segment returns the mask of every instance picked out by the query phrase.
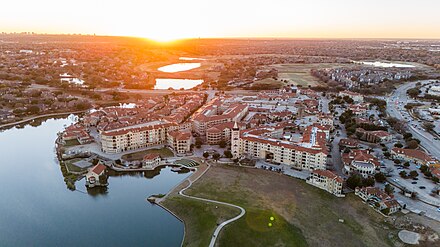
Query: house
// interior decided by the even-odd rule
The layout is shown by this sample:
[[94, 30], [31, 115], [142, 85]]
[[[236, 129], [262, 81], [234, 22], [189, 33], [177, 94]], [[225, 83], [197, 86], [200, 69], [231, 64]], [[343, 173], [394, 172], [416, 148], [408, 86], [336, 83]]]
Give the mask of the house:
[[432, 157], [423, 151], [414, 149], [394, 148], [391, 151], [392, 158], [407, 161], [412, 162], [423, 165], [428, 165], [432, 164], [436, 162]]
[[90, 169], [89, 170], [86, 175], [86, 186], [89, 187], [102, 186], [106, 186], [108, 185], [106, 172], [107, 170], [106, 166], [99, 162], [99, 163]]
[[358, 173], [364, 177], [373, 176], [376, 172], [376, 170], [380, 168], [380, 163], [377, 158], [366, 150], [350, 150], [350, 153], [342, 153], [342, 160], [344, 167], [344, 173], [349, 174]]
[[350, 139], [346, 138], [347, 139], [340, 139], [339, 144], [340, 149], [346, 148], [355, 149], [359, 147], [359, 143], [358, 141], [354, 139]]
[[361, 140], [369, 142], [376, 143], [382, 142], [382, 143], [391, 141], [393, 136], [389, 133], [385, 131], [381, 130], [373, 131], [368, 131], [361, 128], [357, 128], [356, 131], [356, 136]]
[[363, 95], [355, 92], [344, 90], [346, 91], [343, 91], [339, 92], [339, 96], [343, 97], [346, 96], [347, 96], [353, 99], [354, 102], [362, 103], [364, 100], [364, 99]]
[[359, 187], [355, 189], [355, 195], [359, 196], [363, 201], [367, 202], [377, 210], [381, 211], [383, 213], [388, 215], [392, 214], [401, 210], [401, 205], [397, 201], [387, 194], [382, 190], [376, 187], [365, 187], [359, 188]]
[[142, 165], [143, 168], [152, 169], [160, 165], [161, 159], [160, 155], [155, 153], [151, 153], [144, 156], [143, 160]]
[[306, 181], [307, 183], [324, 190], [338, 197], [346, 197], [342, 193], [343, 179], [332, 172], [327, 170], [322, 170], [319, 169], [312, 171], [311, 175], [307, 179]]

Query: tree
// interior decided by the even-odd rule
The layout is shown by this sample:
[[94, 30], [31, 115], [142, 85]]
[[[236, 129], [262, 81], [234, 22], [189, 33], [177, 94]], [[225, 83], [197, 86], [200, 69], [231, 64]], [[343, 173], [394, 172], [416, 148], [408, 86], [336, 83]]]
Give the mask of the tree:
[[398, 142], [394, 144], [394, 147], [400, 148], [404, 147], [402, 146], [404, 145], [399, 142]]
[[227, 144], [224, 140], [221, 140], [219, 143], [219, 147], [221, 148], [225, 148]]
[[391, 174], [394, 170], [392, 167], [388, 167], [385, 169], [385, 173], [387, 176]]
[[368, 177], [363, 179], [362, 180], [362, 185], [363, 187], [367, 187], [374, 186], [375, 182], [375, 179], [372, 177]]
[[435, 127], [435, 125], [434, 124], [429, 122], [424, 122], [426, 123], [422, 123], [424, 124], [422, 125], [425, 130], [428, 131], [432, 131]]
[[433, 176], [432, 179], [433, 182], [438, 183], [440, 179], [437, 177]]
[[394, 162], [396, 165], [401, 164], [401, 160], [395, 159]]
[[209, 157], [209, 153], [208, 152], [204, 152], [203, 155], [203, 156], [205, 159]]
[[388, 152], [384, 152], [384, 156], [387, 158], [389, 158], [391, 156], [390, 152], [386, 151]]
[[387, 184], [384, 189], [387, 194], [390, 195], [394, 193], [394, 188], [389, 184]]
[[412, 149], [417, 149], [419, 145], [419, 143], [414, 139], [411, 140], [406, 143], [407, 147], [407, 148]]
[[383, 173], [379, 172], [377, 173], [376, 173], [374, 177], [377, 182], [382, 183], [386, 180], [386, 177]]
[[212, 156], [215, 161], [218, 161], [219, 160], [221, 155], [218, 153], [214, 153]]
[[202, 141], [199, 137], [197, 137], [195, 143], [196, 147], [199, 148], [200, 148], [203, 142]]
[[226, 150], [224, 152], [224, 156], [227, 158], [232, 158], [233, 156], [231, 152], [232, 151]]
[[410, 163], [408, 161], [404, 163], [403, 166], [407, 168], [410, 167]]
[[39, 107], [35, 105], [32, 105], [28, 107], [27, 110], [28, 111], [32, 114], [36, 114], [40, 112], [40, 108]]
[[407, 172], [406, 171], [403, 171], [399, 172], [399, 174], [402, 178], [406, 178], [407, 176]]
[[411, 133], [407, 132], [403, 134], [403, 138], [406, 140], [412, 138], [413, 136]]
[[413, 171], [410, 171], [409, 176], [413, 178], [414, 178], [418, 176], [418, 172], [415, 170], [411, 170]]
[[354, 190], [357, 187], [361, 187], [362, 185], [362, 179], [361, 175], [357, 174], [353, 174], [348, 178], [346, 182], [348, 187]]

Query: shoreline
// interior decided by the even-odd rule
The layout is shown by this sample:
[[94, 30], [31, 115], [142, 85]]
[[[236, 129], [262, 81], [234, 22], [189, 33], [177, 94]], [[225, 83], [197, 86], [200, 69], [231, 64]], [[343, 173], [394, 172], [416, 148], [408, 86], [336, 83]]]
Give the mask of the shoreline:
[[87, 110], [76, 111], [68, 112], [52, 113], [40, 115], [32, 117], [18, 121], [10, 123], [8, 123], [0, 125], [0, 129], [8, 128], [9, 127], [13, 127], [20, 124], [25, 123], [42, 118], [51, 117], [61, 116], [66, 115], [83, 113], [88, 111], [91, 109], [87, 109]]

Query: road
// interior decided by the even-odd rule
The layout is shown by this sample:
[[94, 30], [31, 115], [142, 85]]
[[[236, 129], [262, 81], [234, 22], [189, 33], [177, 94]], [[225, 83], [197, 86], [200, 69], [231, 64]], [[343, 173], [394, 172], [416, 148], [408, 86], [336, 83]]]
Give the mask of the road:
[[223, 227], [230, 223], [235, 221], [242, 217], [246, 212], [245, 209], [239, 206], [233, 204], [217, 201], [188, 195], [184, 194], [184, 191], [191, 187], [194, 181], [195, 182], [196, 181], [206, 173], [209, 169], [209, 166], [202, 174], [193, 181], [189, 179], [186, 180], [190, 183], [186, 187], [179, 191], [178, 194], [184, 197], [197, 200], [202, 201], [219, 204], [236, 208], [240, 210], [240, 214], [230, 219], [225, 221], [218, 225], [214, 232], [210, 242], [209, 247], [214, 247], [218, 236]]
[[106, 88], [94, 89], [94, 92], [99, 92], [116, 91], [126, 93], [144, 94], [159, 95], [164, 95], [169, 94], [174, 92], [195, 93], [207, 93], [208, 95], [208, 101], [214, 98], [215, 94], [218, 90], [205, 90], [201, 91], [193, 90], [186, 90], [182, 91], [178, 90], [156, 89], [152, 90], [142, 89], [126, 89], [119, 87], [117, 88]]
[[41, 115], [27, 118], [23, 119], [23, 120], [11, 123], [0, 125], [0, 129], [17, 125], [23, 123], [29, 122], [40, 118], [52, 117], [66, 115], [82, 113], [87, 111], [89, 110], [84, 110], [80, 111], [66, 112], [58, 113], [54, 113]]
[[[415, 87], [417, 82], [411, 82], [402, 85], [396, 89], [393, 93], [387, 100], [387, 112], [390, 116], [398, 119], [407, 123], [408, 123], [408, 128], [410, 132], [413, 136], [421, 141], [421, 146], [433, 156], [438, 159], [440, 159], [440, 140], [436, 140], [431, 134], [425, 131], [421, 128], [420, 123], [412, 118], [406, 111], [404, 107], [407, 103], [414, 102], [413, 100], [409, 98], [406, 92], [409, 89]], [[422, 82], [426, 83], [427, 81]]]

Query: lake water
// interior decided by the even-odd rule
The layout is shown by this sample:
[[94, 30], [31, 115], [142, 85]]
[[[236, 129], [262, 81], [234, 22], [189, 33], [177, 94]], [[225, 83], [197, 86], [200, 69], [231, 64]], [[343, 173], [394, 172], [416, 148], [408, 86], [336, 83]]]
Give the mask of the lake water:
[[190, 89], [198, 85], [202, 84], [204, 80], [200, 79], [156, 79], [156, 83], [154, 89], [167, 89], [172, 88], [177, 90], [182, 88], [186, 89]]
[[77, 191], [71, 191], [67, 189], [55, 152], [54, 142], [56, 138], [56, 133], [62, 130], [64, 126], [73, 122], [73, 118], [64, 118], [56, 120], [52, 119], [47, 120], [37, 127], [27, 126], [21, 129], [10, 129], [0, 133], [0, 156], [2, 160], [0, 168], [0, 246], [141, 246], [180, 246], [183, 235], [183, 224], [167, 212], [158, 206], [154, 206], [145, 201], [146, 197], [152, 194], [165, 193], [189, 175], [171, 172], [170, 168], [165, 168], [155, 173], [132, 173], [126, 174], [112, 173], [108, 180], [109, 184], [107, 190], [87, 191], [84, 185], [84, 179], [76, 183]]
[[180, 57], [179, 60], [189, 61], [200, 60], [205, 60], [207, 59], [200, 58], [186, 57]]
[[392, 63], [386, 62], [375, 61], [373, 62], [368, 62], [362, 61], [364, 62], [354, 62], [357, 63], [372, 66], [376, 67], [393, 68], [391, 67], [400, 68], [414, 68], [415, 66], [407, 64]]
[[201, 63], [176, 63], [174, 64], [167, 65], [159, 68], [157, 69], [162, 72], [172, 73], [186, 71], [193, 69], [198, 68], [201, 66]]

